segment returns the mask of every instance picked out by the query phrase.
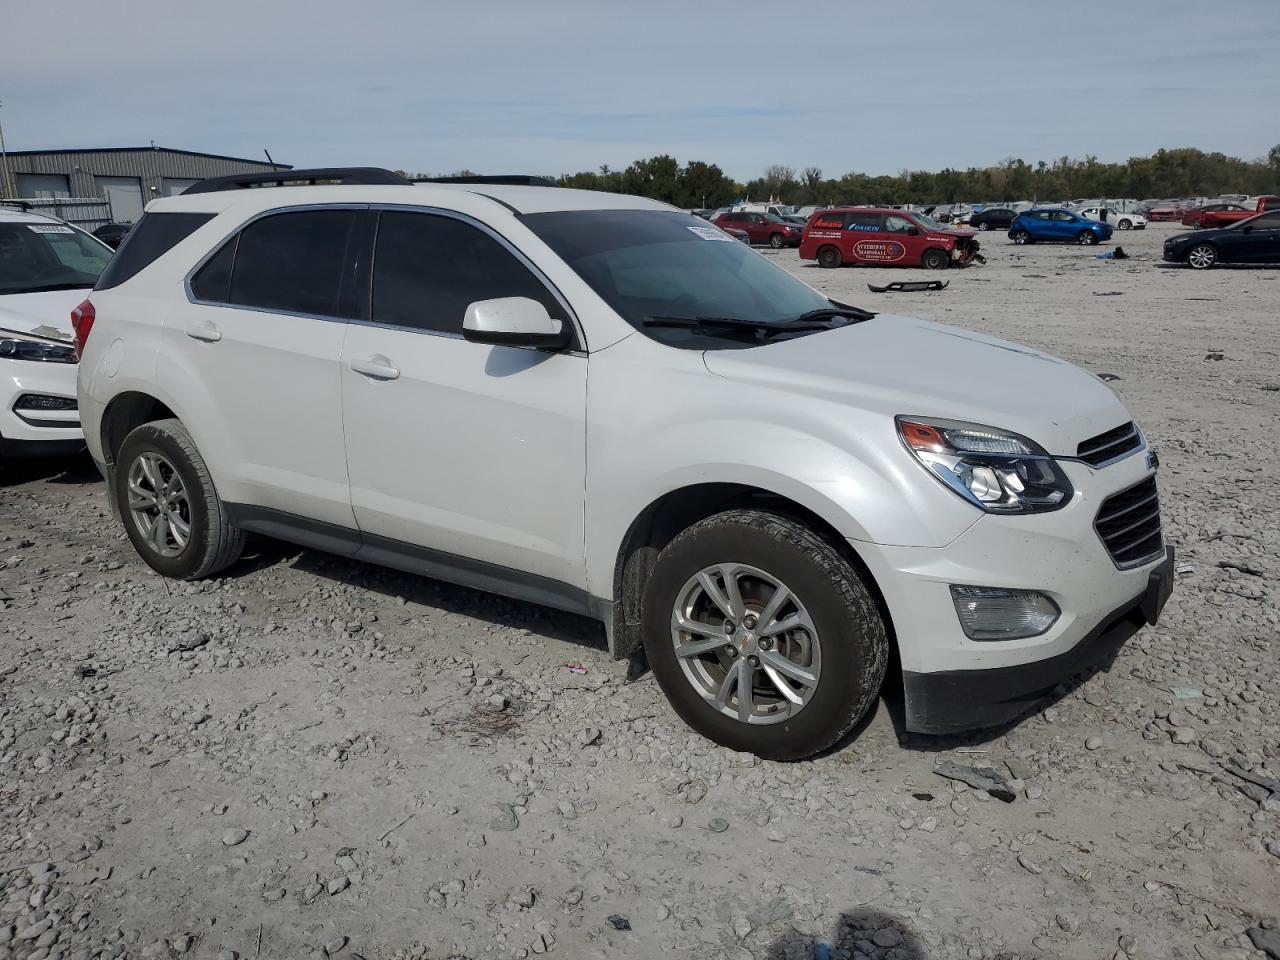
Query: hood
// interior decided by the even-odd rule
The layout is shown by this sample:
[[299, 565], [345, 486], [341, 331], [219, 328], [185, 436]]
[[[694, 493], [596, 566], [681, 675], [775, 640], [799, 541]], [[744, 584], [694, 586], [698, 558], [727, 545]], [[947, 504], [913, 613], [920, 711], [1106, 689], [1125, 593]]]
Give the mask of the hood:
[[711, 373], [730, 379], [846, 403], [891, 417], [900, 414], [970, 421], [1023, 434], [1058, 456], [1074, 456], [1080, 442], [1128, 422], [1132, 418], [1117, 397], [1101, 380], [1070, 363], [1027, 347], [957, 328], [902, 316], [880, 315], [869, 321], [752, 349], [705, 352], [705, 364]]
[[80, 289], [0, 295], [0, 329], [72, 342], [73, 334], [70, 318], [71, 311], [91, 293], [89, 288]]

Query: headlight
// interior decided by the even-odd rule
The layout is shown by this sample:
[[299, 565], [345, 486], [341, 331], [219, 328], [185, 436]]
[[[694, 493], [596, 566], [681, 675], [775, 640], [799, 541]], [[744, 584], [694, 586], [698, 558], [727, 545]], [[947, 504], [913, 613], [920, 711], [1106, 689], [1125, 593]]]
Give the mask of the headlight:
[[74, 348], [70, 345], [53, 344], [37, 340], [2, 338], [0, 342], [0, 358], [61, 363], [76, 363]]
[[946, 420], [898, 416], [896, 420], [899, 435], [904, 445], [921, 465], [955, 493], [986, 512], [1008, 514], [1047, 512], [1060, 508], [1070, 501], [1073, 490], [1068, 479], [1051, 456], [1035, 443], [1015, 433], [977, 424]]

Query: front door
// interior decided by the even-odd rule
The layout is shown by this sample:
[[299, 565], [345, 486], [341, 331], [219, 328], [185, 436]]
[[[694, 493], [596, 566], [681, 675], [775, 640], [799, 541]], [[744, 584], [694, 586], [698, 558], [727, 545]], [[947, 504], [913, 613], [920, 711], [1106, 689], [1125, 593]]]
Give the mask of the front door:
[[569, 313], [532, 269], [491, 232], [475, 222], [443, 213], [390, 210], [379, 212], [366, 321], [351, 325], [342, 357], [342, 388], [352, 505], [368, 548], [399, 549], [409, 545], [582, 587], [585, 581], [584, 549], [586, 356], [580, 352], [551, 352], [471, 343], [462, 337], [463, 312], [472, 301], [520, 295], [541, 301], [552, 315], [570, 323]]

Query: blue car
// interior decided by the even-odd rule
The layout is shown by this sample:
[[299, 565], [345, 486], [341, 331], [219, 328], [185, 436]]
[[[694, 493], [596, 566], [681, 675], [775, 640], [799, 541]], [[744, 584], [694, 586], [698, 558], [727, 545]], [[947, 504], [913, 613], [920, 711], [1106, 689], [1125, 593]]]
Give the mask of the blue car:
[[1008, 235], [1016, 244], [1025, 244], [1040, 241], [1074, 242], [1084, 245], [1092, 245], [1107, 241], [1112, 237], [1113, 229], [1110, 224], [1088, 219], [1061, 208], [1031, 209], [1019, 214], [1010, 225]]

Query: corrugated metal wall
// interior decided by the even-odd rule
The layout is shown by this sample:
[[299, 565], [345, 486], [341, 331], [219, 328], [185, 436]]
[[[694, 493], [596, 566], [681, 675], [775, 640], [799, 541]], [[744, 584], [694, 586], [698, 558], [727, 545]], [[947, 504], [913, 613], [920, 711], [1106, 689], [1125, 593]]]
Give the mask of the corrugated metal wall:
[[[265, 162], [187, 152], [163, 148], [144, 148], [133, 150], [98, 150], [7, 153], [10, 174], [29, 173], [62, 175], [68, 178], [71, 194], [75, 197], [97, 197], [105, 195], [96, 181], [96, 177], [135, 177], [141, 182], [143, 201], [165, 196], [165, 179], [201, 179], [218, 176], [269, 171], [272, 167]], [[0, 181], [0, 196], [5, 196], [5, 185]]]

